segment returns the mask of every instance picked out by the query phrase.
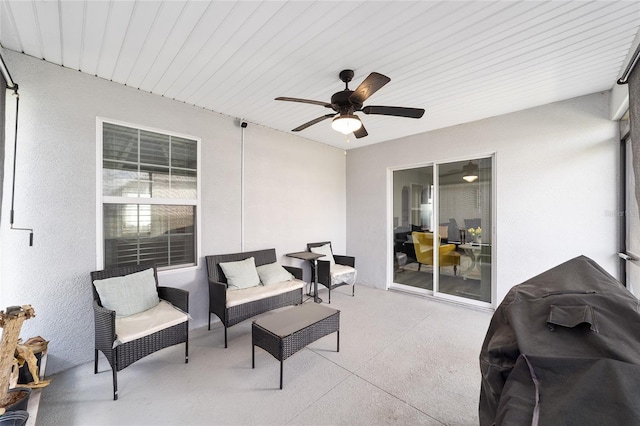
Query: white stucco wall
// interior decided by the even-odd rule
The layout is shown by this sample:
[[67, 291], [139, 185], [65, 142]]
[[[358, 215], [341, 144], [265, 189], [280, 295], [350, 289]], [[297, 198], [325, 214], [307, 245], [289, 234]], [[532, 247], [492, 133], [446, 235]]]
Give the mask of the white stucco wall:
[[[283, 256], [286, 252], [303, 250], [307, 241], [332, 240], [336, 252], [356, 255], [360, 283], [385, 289], [391, 236], [387, 215], [387, 169], [496, 153], [496, 275], [498, 303], [510, 287], [571, 257], [585, 253], [616, 276], [617, 194], [618, 155], [617, 124], [609, 120], [608, 94], [596, 94], [550, 105], [349, 151], [345, 158], [344, 151], [251, 124], [245, 130], [244, 250], [275, 247], [282, 263], [300, 265], [298, 261]], [[93, 359], [93, 326], [89, 272], [96, 268], [96, 115], [202, 138], [202, 255], [240, 251], [241, 247], [241, 131], [235, 119], [129, 88], [5, 50], [3, 55], [16, 82], [20, 84], [20, 121], [15, 203], [15, 226], [35, 228], [34, 247], [28, 247], [28, 233], [8, 230], [12, 144], [7, 143], [2, 221], [0, 228], [0, 308], [16, 304], [33, 304], [37, 317], [25, 323], [23, 337], [39, 335], [51, 340], [48, 372], [55, 372]], [[199, 269], [161, 273], [160, 284], [182, 287], [191, 292], [192, 328], [207, 324], [206, 268], [203, 263]], [[12, 141], [13, 98], [8, 94], [7, 140]]]
[[[201, 255], [241, 251], [241, 129], [235, 119], [137, 90], [5, 50], [3, 56], [20, 90], [19, 135], [15, 203], [15, 226], [34, 228], [34, 247], [28, 246], [28, 233], [9, 230], [9, 221], [12, 145], [7, 147], [5, 194], [0, 231], [0, 251], [3, 255], [0, 277], [0, 306], [32, 304], [37, 316], [24, 324], [22, 337], [40, 335], [50, 340], [47, 373], [53, 373], [93, 359], [93, 320], [89, 272], [96, 269], [96, 116], [202, 138]], [[298, 260], [282, 257], [288, 252], [304, 250], [308, 241], [332, 240], [338, 252], [346, 249], [345, 155], [341, 150], [249, 123], [245, 133], [245, 204], [244, 248], [248, 250], [275, 247], [282, 263], [300, 265]], [[191, 328], [206, 325], [208, 306], [208, 289], [205, 263], [201, 262], [200, 268], [160, 273], [159, 283], [190, 290]], [[13, 101], [8, 93], [7, 139], [13, 140]]]
[[348, 251], [358, 259], [359, 279], [362, 283], [381, 288], [386, 288], [387, 269], [392, 267], [388, 241], [392, 237], [387, 215], [387, 169], [437, 161], [448, 161], [496, 153], [496, 233], [493, 240], [496, 246], [496, 302], [500, 302], [511, 287], [570, 258], [583, 254], [598, 262], [613, 275], [617, 277], [617, 205], [618, 153], [619, 147], [617, 123], [609, 120], [608, 94], [599, 93], [557, 103], [349, 151], [347, 159], [347, 231]]

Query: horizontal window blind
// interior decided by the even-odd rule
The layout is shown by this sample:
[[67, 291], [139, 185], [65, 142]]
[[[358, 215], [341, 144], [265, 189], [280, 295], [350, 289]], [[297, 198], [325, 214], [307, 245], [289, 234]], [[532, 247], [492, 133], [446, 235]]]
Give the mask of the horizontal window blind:
[[197, 236], [196, 229], [197, 195], [197, 141], [171, 135], [103, 122], [102, 176], [104, 261], [105, 267], [122, 266], [152, 261], [159, 267], [173, 267], [195, 265], [197, 258], [196, 248]]

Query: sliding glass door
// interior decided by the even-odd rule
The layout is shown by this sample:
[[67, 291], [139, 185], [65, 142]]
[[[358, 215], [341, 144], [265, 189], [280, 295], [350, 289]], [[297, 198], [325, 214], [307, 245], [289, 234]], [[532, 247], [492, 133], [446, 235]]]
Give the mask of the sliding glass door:
[[425, 244], [424, 236], [433, 229], [433, 187], [434, 171], [433, 165], [405, 170], [398, 170], [393, 173], [394, 249], [394, 282], [414, 289], [433, 290], [433, 258], [432, 249]]
[[[492, 215], [492, 158], [481, 158], [472, 160], [438, 165], [438, 217], [441, 240], [440, 250], [439, 289], [440, 293], [491, 303]], [[441, 242], [447, 241], [446, 245]]]
[[393, 280], [392, 287], [483, 306], [492, 302], [492, 262], [493, 206], [493, 157], [486, 157], [462, 161], [436, 164], [393, 172]]

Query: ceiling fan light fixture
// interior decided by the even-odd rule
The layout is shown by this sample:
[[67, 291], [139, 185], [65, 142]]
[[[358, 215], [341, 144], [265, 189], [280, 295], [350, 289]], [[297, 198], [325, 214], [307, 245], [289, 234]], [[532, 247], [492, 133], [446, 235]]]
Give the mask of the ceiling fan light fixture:
[[362, 127], [362, 123], [359, 118], [355, 115], [351, 114], [342, 114], [332, 119], [332, 128], [337, 131], [346, 135], [358, 130]]
[[478, 165], [473, 163], [470, 160], [467, 165], [463, 166], [463, 180], [470, 183], [476, 181], [478, 178]]

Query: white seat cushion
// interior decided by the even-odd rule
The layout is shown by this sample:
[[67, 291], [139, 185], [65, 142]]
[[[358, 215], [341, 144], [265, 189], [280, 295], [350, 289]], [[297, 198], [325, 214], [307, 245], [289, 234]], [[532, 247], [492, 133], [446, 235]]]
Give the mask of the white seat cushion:
[[113, 347], [132, 341], [189, 320], [189, 315], [177, 308], [165, 300], [161, 300], [156, 306], [140, 313], [120, 318], [116, 318], [116, 339], [114, 342]]
[[305, 282], [303, 281], [294, 279], [292, 280], [273, 284], [266, 286], [259, 285], [259, 286], [231, 291], [227, 291], [226, 296], [227, 297], [226, 304], [227, 308], [258, 300], [284, 293], [292, 290], [304, 288]]
[[339, 264], [333, 264], [330, 269], [331, 282], [332, 286], [343, 282], [352, 285], [355, 283], [357, 272], [353, 267], [345, 265]]

